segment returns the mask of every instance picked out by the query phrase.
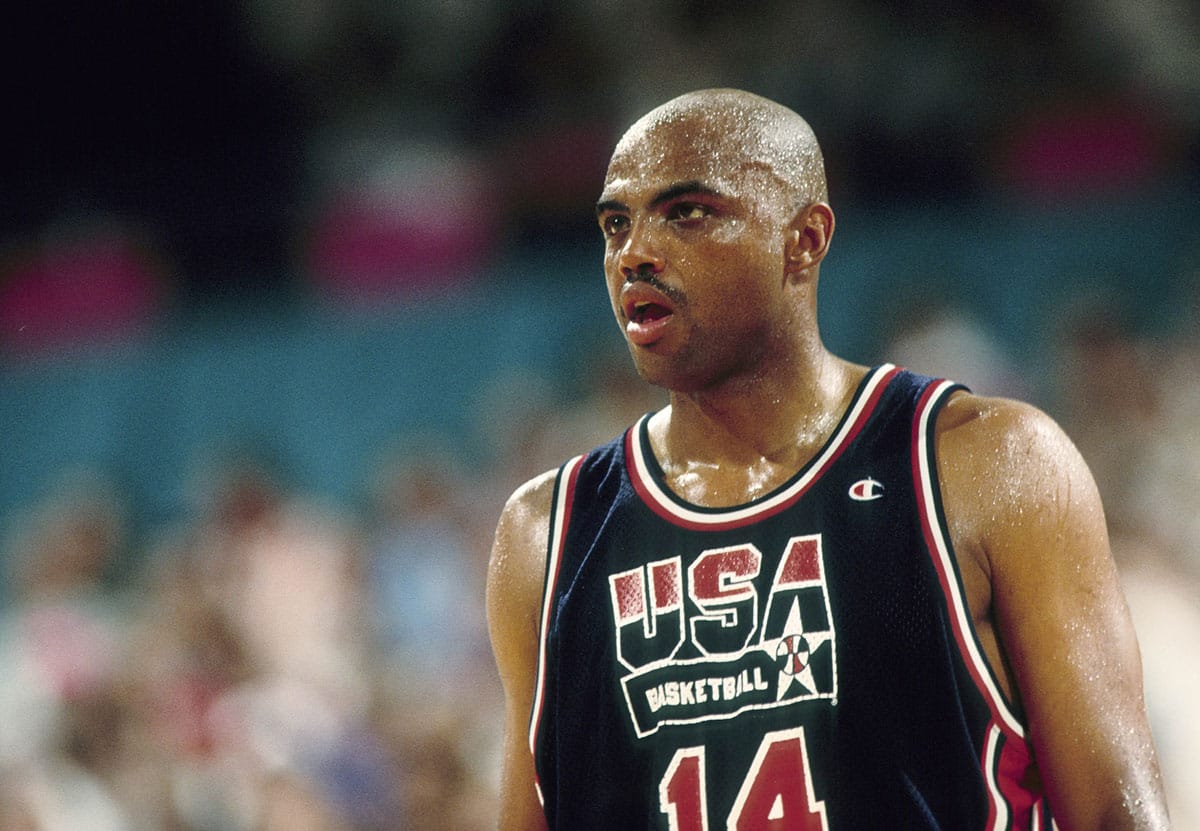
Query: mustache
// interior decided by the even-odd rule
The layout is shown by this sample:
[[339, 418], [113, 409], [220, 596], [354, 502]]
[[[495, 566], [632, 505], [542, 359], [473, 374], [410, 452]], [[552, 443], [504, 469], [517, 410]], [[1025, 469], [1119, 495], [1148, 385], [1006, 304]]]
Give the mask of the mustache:
[[639, 269], [626, 277], [626, 282], [631, 284], [636, 283], [644, 283], [656, 289], [674, 302], [681, 303], [686, 300], [684, 293], [678, 289], [663, 282], [652, 271]]

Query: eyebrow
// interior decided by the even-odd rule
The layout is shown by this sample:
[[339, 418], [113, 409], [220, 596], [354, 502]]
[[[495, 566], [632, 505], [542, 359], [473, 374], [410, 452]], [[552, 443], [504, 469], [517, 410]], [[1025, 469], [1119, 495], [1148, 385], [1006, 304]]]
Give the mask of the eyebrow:
[[[649, 208], [654, 209], [683, 195], [703, 195], [717, 197], [722, 195], [720, 192], [698, 180], [688, 180], [673, 184], [659, 192], [649, 203]], [[617, 200], [602, 200], [596, 204], [596, 214], [602, 214], [610, 211], [623, 212], [629, 212], [629, 206]]]

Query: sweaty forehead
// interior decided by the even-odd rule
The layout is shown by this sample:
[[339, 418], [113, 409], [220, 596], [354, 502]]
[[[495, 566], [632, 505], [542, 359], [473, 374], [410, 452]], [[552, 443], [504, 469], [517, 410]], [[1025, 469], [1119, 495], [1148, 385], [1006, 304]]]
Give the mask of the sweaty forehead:
[[[716, 180], [738, 178], [751, 168], [774, 167], [765, 153], [757, 152], [745, 140], [739, 141], [731, 133], [717, 130], [712, 123], [695, 120], [691, 122], [662, 122], [647, 129], [631, 131], [621, 140], [613, 154], [606, 181], [611, 182], [617, 179], [638, 180], [660, 177], [668, 179], [697, 179], [716, 184]], [[742, 139], [749, 138], [744, 131], [739, 131]]]
[[793, 112], [766, 100], [743, 95], [685, 96], [651, 111], [627, 131], [615, 148], [606, 179], [606, 189], [661, 180], [699, 180], [717, 187], [734, 187], [752, 177], [759, 182], [772, 181], [794, 197], [807, 201], [825, 198], [823, 165], [816, 140], [807, 124]]

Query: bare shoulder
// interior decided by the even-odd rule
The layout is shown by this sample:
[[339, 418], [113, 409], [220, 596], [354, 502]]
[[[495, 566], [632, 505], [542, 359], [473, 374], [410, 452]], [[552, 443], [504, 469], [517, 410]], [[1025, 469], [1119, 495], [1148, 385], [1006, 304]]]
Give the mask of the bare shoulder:
[[962, 392], [951, 396], [936, 424], [939, 439], [944, 435], [953, 434], [953, 448], [972, 451], [991, 449], [995, 450], [1014, 449], [1035, 442], [1044, 447], [1069, 441], [1066, 435], [1052, 418], [1033, 405], [1013, 399], [983, 396]]
[[557, 471], [551, 469], [528, 481], [515, 490], [506, 502], [497, 526], [496, 541], [492, 554], [492, 566], [505, 566], [505, 562], [496, 563], [496, 559], [507, 560], [510, 548], [515, 544], [529, 542], [543, 531], [547, 532], [553, 491]]
[[1100, 500], [1090, 471], [1068, 435], [1051, 417], [1033, 405], [1019, 401], [960, 393], [951, 397], [937, 421], [936, 436], [939, 475], [942, 480], [943, 496], [953, 501], [953, 509], [962, 521], [973, 521], [977, 533], [1000, 531], [993, 523], [1028, 525], [1043, 520], [1061, 519], [1065, 510], [1087, 514], [1079, 518], [1102, 522]]
[[532, 479], [516, 490], [507, 501], [498, 522], [489, 562], [487, 582], [487, 607], [489, 626], [497, 653], [505, 651], [507, 645], [536, 635], [537, 617], [543, 585], [552, 498], [556, 471], [550, 470]]
[[[1064, 570], [1108, 558], [1107, 530], [1099, 493], [1089, 468], [1064, 430], [1048, 414], [1025, 402], [960, 393], [950, 398], [938, 419], [936, 435], [938, 470], [946, 516], [961, 554], [972, 556], [993, 582], [1003, 575], [1013, 578], [1018, 572]], [[1062, 544], [1072, 537], [1082, 545]]]

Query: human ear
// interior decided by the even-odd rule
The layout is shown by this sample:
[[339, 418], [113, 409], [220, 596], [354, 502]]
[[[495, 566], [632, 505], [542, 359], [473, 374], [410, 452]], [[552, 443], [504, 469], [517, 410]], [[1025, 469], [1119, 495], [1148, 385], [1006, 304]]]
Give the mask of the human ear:
[[789, 228], [786, 252], [788, 271], [798, 275], [818, 264], [824, 257], [827, 252], [833, 233], [835, 221], [833, 211], [827, 203], [817, 202], [809, 205], [798, 215]]

